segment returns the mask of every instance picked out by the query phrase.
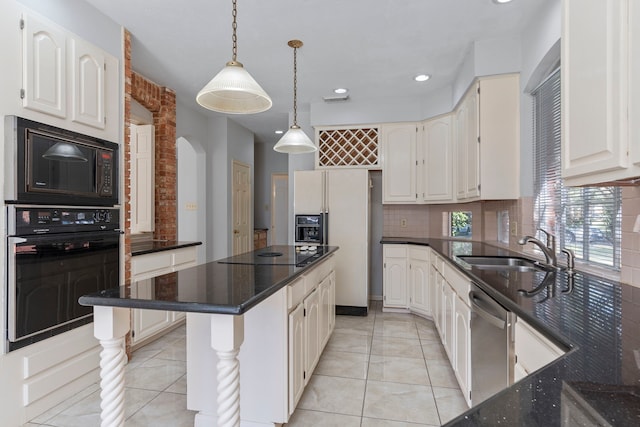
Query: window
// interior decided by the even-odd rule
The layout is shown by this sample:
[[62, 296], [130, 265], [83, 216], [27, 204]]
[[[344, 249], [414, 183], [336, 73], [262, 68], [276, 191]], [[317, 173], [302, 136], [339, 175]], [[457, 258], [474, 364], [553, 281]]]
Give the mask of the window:
[[450, 236], [454, 237], [467, 238], [471, 239], [472, 235], [472, 212], [468, 211], [460, 211], [458, 212], [451, 212], [449, 217], [450, 229]]
[[565, 187], [561, 175], [561, 111], [560, 72], [558, 69], [532, 93], [534, 115], [533, 119], [534, 161], [534, 225], [556, 235], [559, 246], [574, 250], [577, 259], [618, 269], [620, 268], [621, 215], [621, 192], [619, 187]]

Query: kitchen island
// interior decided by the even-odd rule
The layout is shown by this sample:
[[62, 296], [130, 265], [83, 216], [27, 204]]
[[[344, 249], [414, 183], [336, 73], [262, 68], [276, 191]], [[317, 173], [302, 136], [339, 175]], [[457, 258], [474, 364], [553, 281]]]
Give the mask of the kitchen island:
[[[198, 411], [194, 425], [238, 426], [240, 422], [265, 425], [285, 422], [291, 412], [288, 377], [289, 370], [287, 331], [290, 306], [300, 303], [303, 296], [322, 295], [318, 281], [331, 276], [331, 258], [337, 247], [322, 246], [313, 251], [302, 252], [291, 246], [272, 246], [260, 250], [200, 265], [145, 281], [133, 282], [124, 286], [81, 297], [80, 304], [94, 306], [94, 333], [103, 347], [101, 354], [102, 426], [118, 426], [124, 424], [124, 368], [126, 360], [123, 343], [130, 326], [130, 308], [187, 312], [187, 343], [188, 407]], [[319, 328], [331, 319], [331, 298], [324, 298], [324, 303], [315, 303]], [[318, 336], [318, 349], [321, 350], [320, 336], [325, 344], [333, 325], [330, 321]], [[274, 379], [259, 386], [254, 386], [271, 375]], [[249, 370], [250, 374], [241, 376], [240, 365]], [[151, 295], [148, 299], [131, 298], [131, 295]], [[167, 292], [166, 281], [173, 282], [172, 292]], [[162, 283], [162, 292], [155, 292], [157, 282]], [[259, 403], [265, 401], [277, 401], [277, 405]], [[137, 289], [141, 286], [154, 289]], [[257, 379], [256, 373], [264, 375]]]
[[520, 253], [480, 242], [448, 239], [384, 237], [381, 242], [386, 244], [427, 246], [495, 300], [534, 328], [552, 342], [569, 350], [554, 361], [536, 370], [490, 398], [472, 407], [465, 413], [450, 421], [446, 426], [575, 426], [640, 426], [640, 289], [578, 271], [572, 274], [564, 270], [531, 272], [479, 268], [463, 261], [465, 256], [521, 257]]

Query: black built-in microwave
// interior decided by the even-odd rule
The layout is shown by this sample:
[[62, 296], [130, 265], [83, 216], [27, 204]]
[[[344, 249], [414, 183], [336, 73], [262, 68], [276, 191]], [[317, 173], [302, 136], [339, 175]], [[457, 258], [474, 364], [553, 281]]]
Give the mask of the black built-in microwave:
[[113, 206], [118, 204], [118, 144], [15, 116], [6, 116], [5, 121], [5, 202], [10, 203], [23, 203], [96, 206]]

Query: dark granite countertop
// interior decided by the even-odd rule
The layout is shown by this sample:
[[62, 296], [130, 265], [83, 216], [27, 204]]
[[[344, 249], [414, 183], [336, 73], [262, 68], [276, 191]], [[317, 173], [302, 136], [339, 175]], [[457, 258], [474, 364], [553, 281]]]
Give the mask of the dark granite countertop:
[[[152, 279], [133, 282], [131, 284], [80, 297], [79, 301], [81, 305], [152, 309], [187, 312], [231, 314], [242, 314], [270, 296], [308, 270], [312, 268], [338, 250], [338, 247], [324, 246], [321, 254], [303, 266], [276, 264], [263, 264], [257, 265], [227, 263], [234, 258], [226, 258], [224, 262], [215, 261], [156, 277]], [[150, 299], [137, 298], [136, 295], [153, 295]], [[275, 249], [293, 248], [284, 245]]]
[[176, 249], [193, 246], [201, 245], [203, 243], [197, 241], [193, 242], [187, 241], [163, 240], [149, 240], [145, 241], [135, 242], [131, 244], [131, 255], [134, 256]]
[[[458, 255], [480, 255], [521, 256], [521, 254], [479, 242], [439, 239], [424, 239], [384, 237], [382, 243], [393, 243], [427, 245], [447, 259], [496, 300], [522, 318], [552, 340], [570, 350], [562, 357], [449, 422], [446, 426], [573, 426], [577, 422], [569, 418], [563, 419], [561, 408], [569, 402], [589, 418], [599, 423], [591, 425], [632, 426], [640, 425], [640, 289], [577, 271], [572, 277], [564, 272], [531, 272], [482, 270], [471, 266], [460, 259]], [[518, 289], [526, 291], [541, 290], [536, 295], [528, 295]]]

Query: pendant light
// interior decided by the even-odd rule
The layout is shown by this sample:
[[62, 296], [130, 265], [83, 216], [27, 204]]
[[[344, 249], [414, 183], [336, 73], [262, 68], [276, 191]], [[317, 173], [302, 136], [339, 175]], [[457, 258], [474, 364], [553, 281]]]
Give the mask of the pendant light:
[[63, 162], [87, 162], [88, 160], [83, 154], [77, 146], [73, 144], [64, 142], [57, 142], [44, 153], [42, 157], [48, 160], [58, 161]]
[[294, 95], [293, 102], [293, 109], [294, 115], [293, 124], [283, 137], [279, 140], [273, 148], [275, 151], [283, 153], [295, 154], [315, 152], [317, 147], [297, 124], [297, 49], [303, 46], [303, 42], [299, 40], [290, 40], [287, 45], [294, 49], [294, 82], [293, 91]]
[[196, 100], [201, 106], [213, 111], [232, 114], [249, 114], [262, 112], [268, 110], [272, 105], [271, 98], [244, 68], [242, 63], [237, 61], [237, 24], [236, 20], [237, 14], [237, 0], [233, 0], [232, 14], [233, 18], [232, 28], [233, 32], [232, 40], [233, 40], [232, 60], [226, 63], [226, 65], [197, 95]]

